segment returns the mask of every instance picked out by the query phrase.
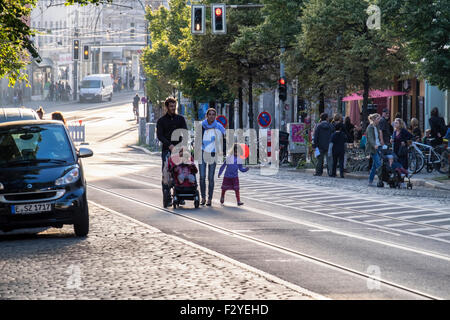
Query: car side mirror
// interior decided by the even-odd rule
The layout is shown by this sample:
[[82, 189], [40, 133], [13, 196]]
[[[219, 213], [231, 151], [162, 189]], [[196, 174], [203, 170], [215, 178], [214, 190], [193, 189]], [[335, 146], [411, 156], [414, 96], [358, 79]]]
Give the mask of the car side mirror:
[[78, 152], [78, 157], [81, 158], [85, 158], [92, 157], [93, 155], [93, 151], [91, 149], [85, 148], [80, 148]]

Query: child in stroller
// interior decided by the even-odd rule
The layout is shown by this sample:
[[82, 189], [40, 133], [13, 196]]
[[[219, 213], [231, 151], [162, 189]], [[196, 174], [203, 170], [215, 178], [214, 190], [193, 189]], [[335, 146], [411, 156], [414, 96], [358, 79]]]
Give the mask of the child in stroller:
[[185, 204], [185, 200], [193, 200], [195, 208], [198, 208], [200, 203], [198, 188], [196, 177], [198, 170], [194, 163], [194, 158], [190, 155], [188, 156], [183, 154], [183, 150], [181, 150], [179, 154], [169, 157], [168, 164], [168, 168], [170, 175], [171, 185], [173, 188], [173, 199], [172, 204], [174, 208]]
[[[410, 180], [411, 176], [407, 170], [397, 161], [395, 154], [388, 150], [382, 150], [381, 153], [382, 160], [382, 164], [379, 169], [378, 176], [379, 178], [378, 187], [384, 187], [384, 181], [392, 188], [403, 188], [412, 189], [412, 184]], [[409, 180], [406, 184], [405, 178]]]

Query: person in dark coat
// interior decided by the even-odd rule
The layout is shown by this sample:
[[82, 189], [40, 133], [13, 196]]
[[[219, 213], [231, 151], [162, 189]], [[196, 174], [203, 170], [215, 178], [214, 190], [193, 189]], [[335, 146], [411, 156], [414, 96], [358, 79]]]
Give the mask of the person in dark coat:
[[434, 147], [443, 143], [443, 137], [446, 133], [446, 126], [445, 121], [441, 116], [440, 118], [438, 108], [434, 107], [431, 112], [431, 116], [429, 120], [429, 122], [431, 129], [431, 136], [434, 140], [432, 142], [432, 146]]
[[407, 145], [407, 141], [414, 139], [414, 137], [406, 128], [404, 123], [402, 119], [398, 118], [394, 122], [394, 133], [391, 142], [393, 145], [393, 151], [397, 156], [400, 162], [404, 168], [408, 168], [408, 158]]
[[322, 176], [323, 172], [324, 157], [327, 155], [331, 136], [334, 130], [333, 125], [328, 122], [328, 114], [324, 113], [320, 115], [321, 122], [317, 126], [315, 130], [314, 135], [313, 147], [314, 149], [318, 148], [320, 153], [317, 157], [317, 161], [316, 170], [314, 176]]
[[337, 123], [335, 127], [335, 131], [332, 135], [330, 141], [330, 145], [328, 153], [329, 156], [332, 156], [333, 160], [332, 173], [331, 177], [336, 177], [337, 164], [339, 160], [340, 173], [340, 177], [344, 179], [344, 163], [345, 149], [345, 145], [347, 141], [347, 135], [343, 131], [343, 127], [344, 127], [342, 123]]
[[346, 116], [344, 122], [344, 126], [342, 131], [346, 134], [347, 138], [347, 143], [354, 143], [354, 139], [355, 133], [354, 134], [355, 129], [355, 125], [352, 124], [350, 117]]

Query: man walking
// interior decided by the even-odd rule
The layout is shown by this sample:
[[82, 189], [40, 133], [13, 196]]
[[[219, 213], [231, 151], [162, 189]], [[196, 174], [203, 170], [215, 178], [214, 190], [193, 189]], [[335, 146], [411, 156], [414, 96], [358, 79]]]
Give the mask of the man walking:
[[[165, 102], [166, 114], [157, 121], [157, 136], [158, 140], [162, 143], [162, 172], [164, 169], [165, 163], [170, 156], [176, 145], [182, 142], [182, 137], [178, 141], [172, 140], [172, 135], [175, 130], [180, 129], [187, 129], [186, 120], [181, 116], [176, 114], [176, 107], [177, 101], [173, 98], [168, 97]], [[167, 206], [170, 206], [171, 199], [170, 196], [170, 188], [163, 180], [162, 185], [163, 195], [165, 190], [169, 196], [168, 202]]]
[[378, 127], [382, 134], [380, 139], [381, 145], [385, 145], [389, 146], [390, 142], [393, 132], [389, 123], [389, 111], [387, 108], [383, 109], [382, 115], [379, 122]]
[[139, 123], [139, 106], [140, 98], [137, 92], [135, 96], [133, 99], [133, 112], [136, 118], [136, 122]]
[[315, 130], [314, 135], [313, 148], [319, 150], [320, 154], [316, 156], [317, 158], [316, 171], [314, 176], [322, 176], [323, 172], [324, 157], [327, 155], [331, 136], [334, 130], [333, 126], [328, 122], [328, 114], [323, 112], [320, 116], [321, 122], [317, 126]]

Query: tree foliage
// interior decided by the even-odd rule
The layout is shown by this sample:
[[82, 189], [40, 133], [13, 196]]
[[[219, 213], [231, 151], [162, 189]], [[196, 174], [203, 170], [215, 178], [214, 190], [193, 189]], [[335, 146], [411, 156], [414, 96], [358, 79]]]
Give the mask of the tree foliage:
[[[32, 42], [31, 38], [36, 33], [28, 26], [28, 20], [32, 10], [36, 6], [37, 0], [0, 0], [0, 78], [8, 77], [11, 85], [13, 86], [17, 80], [23, 80], [27, 81], [27, 76], [20, 71], [30, 62], [30, 56], [38, 59], [39, 56]], [[111, 0], [66, 0], [66, 5], [70, 5], [78, 3], [83, 5], [90, 4], [97, 4], [113, 2]]]

